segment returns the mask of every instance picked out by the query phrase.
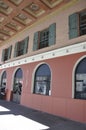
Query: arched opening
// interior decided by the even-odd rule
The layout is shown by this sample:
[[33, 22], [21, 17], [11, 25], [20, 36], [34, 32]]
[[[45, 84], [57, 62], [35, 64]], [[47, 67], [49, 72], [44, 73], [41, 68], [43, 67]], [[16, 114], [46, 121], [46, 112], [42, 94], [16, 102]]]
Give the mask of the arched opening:
[[23, 77], [23, 73], [21, 68], [18, 68], [15, 73], [14, 76], [13, 90], [13, 96], [12, 101], [17, 102], [15, 103], [20, 103], [22, 90], [22, 83]]
[[75, 93], [74, 97], [77, 99], [86, 99], [86, 57], [84, 58], [80, 61], [79, 62], [76, 67], [75, 72]]
[[7, 76], [7, 74], [5, 70], [2, 74], [1, 78], [0, 89], [0, 99], [5, 99], [6, 89]]
[[46, 95], [50, 95], [51, 90], [50, 86], [51, 78], [51, 72], [49, 66], [46, 64], [42, 64], [36, 69], [34, 77], [34, 88], [33, 93], [38, 94]]

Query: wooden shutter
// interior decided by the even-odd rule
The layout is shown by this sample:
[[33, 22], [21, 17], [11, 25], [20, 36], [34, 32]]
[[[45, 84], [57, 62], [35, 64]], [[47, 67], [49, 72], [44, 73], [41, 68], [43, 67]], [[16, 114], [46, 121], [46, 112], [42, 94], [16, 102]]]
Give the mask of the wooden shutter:
[[12, 58], [11, 57], [12, 45], [8, 48], [8, 59]]
[[35, 32], [34, 34], [34, 38], [33, 47], [33, 51], [37, 50], [38, 48], [38, 44], [39, 36], [39, 32]]
[[54, 23], [50, 25], [49, 28], [49, 46], [53, 45], [54, 43], [55, 45], [56, 39], [56, 23]]
[[28, 49], [28, 43], [29, 37], [26, 37], [24, 40], [24, 49], [23, 54], [26, 54]]
[[14, 57], [18, 56], [17, 55], [17, 54], [18, 42], [15, 44], [14, 53]]
[[69, 39], [71, 39], [77, 37], [79, 33], [78, 31], [79, 23], [78, 24], [79, 19], [79, 15], [76, 13], [75, 13], [69, 16]]
[[1, 61], [4, 61], [5, 49], [3, 49], [2, 53], [2, 57]]

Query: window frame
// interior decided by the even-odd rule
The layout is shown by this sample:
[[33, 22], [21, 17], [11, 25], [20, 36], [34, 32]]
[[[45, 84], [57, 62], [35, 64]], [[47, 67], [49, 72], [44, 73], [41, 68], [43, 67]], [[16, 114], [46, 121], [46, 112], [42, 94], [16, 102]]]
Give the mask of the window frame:
[[[36, 50], [42, 49], [46, 47], [48, 47], [54, 45], [56, 42], [56, 23], [53, 23], [48, 26], [48, 27], [41, 31], [34, 32], [33, 45], [33, 51], [38, 51]], [[47, 44], [46, 43], [44, 47], [40, 47], [40, 33], [43, 33], [41, 32], [46, 30], [49, 30], [48, 35], [48, 41], [47, 39], [48, 43]]]
[[4, 49], [5, 53], [4, 51], [4, 61], [8, 60], [8, 58], [9, 48]]
[[[49, 46], [49, 28], [47, 28], [39, 32], [39, 43], [38, 43], [38, 49], [41, 49]], [[43, 36], [40, 36], [43, 35], [43, 33], [48, 33], [48, 34], [45, 34], [48, 35], [48, 36], [44, 36], [44, 39], [43, 39]], [[47, 41], [46, 44], [44, 44], [45, 43], [45, 41]], [[46, 40], [45, 37], [47, 37]], [[42, 42], [43, 42], [43, 43]], [[44, 45], [44, 46], [43, 45]], [[42, 47], [43, 46], [43, 47]]]
[[[16, 42], [14, 52], [14, 57], [18, 57], [23, 55], [27, 53], [28, 49], [29, 36], [26, 37], [26, 38], [18, 42]], [[23, 46], [23, 47], [22, 48], [22, 46]]]
[[[85, 32], [84, 34], [81, 34], [81, 27], [82, 25], [80, 25], [81, 23], [80, 21], [81, 18], [80, 18], [80, 14], [85, 13], [86, 14], [85, 12], [86, 12], [86, 9], [83, 10], [78, 12], [75, 12], [75, 13], [69, 15], [69, 39], [73, 39], [73, 38], [76, 38], [81, 36], [86, 35], [86, 31]], [[86, 26], [86, 24], [85, 25]], [[86, 28], [86, 27], [85, 28]], [[85, 29], [86, 30], [86, 29]]]
[[[82, 17], [80, 16], [83, 13], [84, 14], [85, 13], [85, 15], [86, 15], [86, 9], [79, 12], [79, 36], [86, 35], [86, 34], [81, 34], [81, 31], [82, 31], [81, 29], [83, 28], [83, 25], [81, 25], [81, 22], [83, 22], [83, 21], [80, 21]], [[86, 26], [86, 23], [85, 24], [84, 26]], [[86, 22], [86, 19], [85, 19], [85, 22]], [[80, 29], [81, 26], [82, 28]], [[85, 17], [86, 17], [86, 16]], [[86, 27], [85, 28], [86, 28]], [[86, 30], [86, 29], [85, 30]]]
[[5, 95], [5, 93], [7, 82], [7, 72], [6, 71], [2, 71], [0, 79], [0, 87], [2, 93], [3, 91]]
[[[45, 96], [50, 96], [51, 95], [51, 70], [48, 64], [45, 63], [43, 63], [37, 66], [33, 74], [33, 89], [32, 89], [32, 92], [33, 94], [38, 94], [38, 95], [45, 95]], [[38, 69], [43, 65], [47, 65], [50, 71], [50, 77], [49, 77], [50, 80], [47, 80], [45, 83], [44, 80], [38, 80], [38, 82], [40, 86], [40, 83], [42, 83], [42, 85], [44, 84], [44, 85], [46, 85], [46, 88], [43, 88], [43, 90], [45, 90], [45, 91], [42, 91], [42, 92], [36, 92], [36, 89], [38, 89], [38, 88], [36, 88], [36, 86], [35, 86], [37, 82], [37, 80], [36, 80], [36, 73]], [[38, 75], [41, 79], [47, 76], [46, 76], [43, 75], [43, 76], [41, 75], [41, 77]], [[50, 85], [47, 87], [47, 85]], [[49, 84], [47, 84], [49, 82]], [[45, 89], [46, 89], [46, 90]]]
[[4, 62], [10, 59], [11, 57], [12, 45], [10, 46], [9, 47], [2, 50], [2, 62]]
[[[21, 41], [16, 44], [18, 44], [17, 47], [17, 53], [16, 51], [17, 55], [15, 56], [20, 56], [24, 54], [24, 51], [23, 53], [25, 44], [24, 40]], [[22, 46], [23, 46], [23, 47], [22, 48]]]
[[[73, 69], [72, 78], [72, 98], [78, 100], [86, 100], [86, 97], [85, 99], [83, 98], [76, 98], [76, 71], [78, 66], [81, 61], [82, 63], [82, 60], [86, 58], [86, 55], [83, 56], [79, 59], [78, 60], [75, 64]], [[86, 74], [86, 73], [85, 72], [85, 74]]]

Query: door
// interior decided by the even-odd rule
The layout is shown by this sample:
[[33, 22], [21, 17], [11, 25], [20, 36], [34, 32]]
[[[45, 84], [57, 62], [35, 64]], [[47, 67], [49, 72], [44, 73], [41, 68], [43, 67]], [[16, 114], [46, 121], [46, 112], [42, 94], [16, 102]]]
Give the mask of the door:
[[14, 80], [13, 89], [13, 96], [12, 101], [18, 103], [20, 103], [21, 99], [22, 89], [22, 79], [23, 75], [22, 74], [22, 70], [19, 68], [16, 72], [14, 76]]

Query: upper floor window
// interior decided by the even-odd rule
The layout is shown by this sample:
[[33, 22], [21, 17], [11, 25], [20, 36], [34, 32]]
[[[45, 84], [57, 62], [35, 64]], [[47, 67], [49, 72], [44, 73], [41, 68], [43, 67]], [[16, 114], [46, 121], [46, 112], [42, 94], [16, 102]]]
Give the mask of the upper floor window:
[[86, 58], [83, 58], [78, 64], [75, 71], [75, 98], [80, 99], [86, 99]]
[[50, 88], [51, 74], [51, 72], [49, 66], [47, 64], [43, 64], [39, 66], [36, 71], [34, 77], [34, 91], [33, 92], [37, 94], [50, 95], [50, 90], [51, 92]]
[[81, 12], [79, 16], [80, 18], [80, 35], [82, 35], [86, 34], [86, 10], [82, 12]]
[[49, 38], [49, 29], [46, 29], [42, 31], [41, 30], [40, 35], [39, 46], [39, 50], [41, 48], [47, 47], [48, 46]]
[[78, 13], [75, 13], [69, 16], [69, 38], [71, 39], [79, 36], [84, 35], [86, 34], [86, 10], [82, 11]]
[[5, 49], [3, 49], [2, 54], [2, 61], [5, 61], [10, 59], [11, 57], [12, 46], [9, 47]]
[[41, 31], [39, 31], [34, 34], [34, 38], [33, 49], [34, 51], [42, 48], [50, 46], [54, 44], [55, 44], [56, 36], [56, 23], [51, 24], [48, 28], [47, 28]]
[[21, 41], [16, 43], [15, 48], [14, 57], [20, 56], [26, 54], [27, 52], [28, 47], [28, 43], [29, 37], [26, 37], [25, 39]]

